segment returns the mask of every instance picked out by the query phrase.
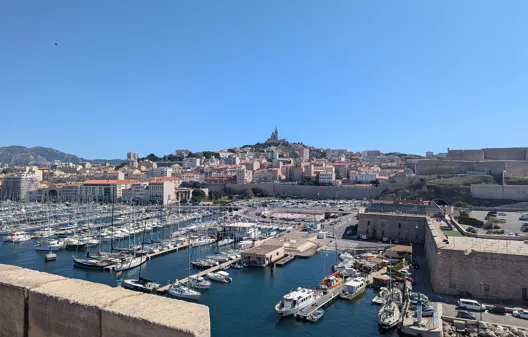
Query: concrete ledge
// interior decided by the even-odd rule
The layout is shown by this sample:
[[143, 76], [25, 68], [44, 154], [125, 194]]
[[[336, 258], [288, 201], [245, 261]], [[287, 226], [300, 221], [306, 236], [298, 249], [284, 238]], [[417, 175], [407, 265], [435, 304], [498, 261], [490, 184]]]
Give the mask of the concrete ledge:
[[208, 308], [202, 305], [151, 295], [143, 294], [139, 296], [128, 297], [118, 300], [103, 309], [102, 314], [102, 322], [103, 336], [115, 336], [120, 335], [133, 337], [152, 336], [163, 337], [167, 336], [180, 337], [205, 337], [210, 336], [210, 327], [209, 312]]
[[27, 302], [29, 290], [47, 283], [66, 279], [62, 277], [9, 265], [0, 265], [0, 337], [24, 337], [28, 327], [27, 306]]
[[0, 337], [80, 336], [111, 337], [132, 336], [154, 336], [158, 337], [183, 336], [210, 337], [209, 310], [206, 306], [158, 296], [143, 294], [119, 288], [114, 288], [101, 284], [78, 280], [7, 265], [0, 265]]
[[29, 291], [29, 309], [28, 313], [29, 323], [29, 337], [58, 336], [101, 336], [101, 308], [121, 298], [128, 296], [138, 296], [138, 293], [128, 291], [121, 288], [112, 288], [106, 285], [73, 279], [66, 279], [61, 281], [45, 284]]

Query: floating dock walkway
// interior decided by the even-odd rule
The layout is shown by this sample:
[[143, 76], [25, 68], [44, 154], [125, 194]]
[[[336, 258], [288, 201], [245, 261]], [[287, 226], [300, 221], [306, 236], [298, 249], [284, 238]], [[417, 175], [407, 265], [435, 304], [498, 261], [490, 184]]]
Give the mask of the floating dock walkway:
[[[164, 249], [154, 253], [147, 254], [147, 260], [149, 260], [153, 258], [171, 253], [175, 251], [180, 251], [178, 250], [186, 248], [190, 245], [188, 243], [184, 243], [171, 248]], [[115, 264], [104, 267], [104, 270], [111, 271], [118, 265]]]
[[295, 259], [295, 256], [293, 255], [288, 255], [275, 262], [275, 265], [278, 266], [282, 266], [290, 262]]
[[341, 291], [344, 289], [344, 285], [340, 285], [340, 286], [327, 292], [325, 295], [315, 301], [315, 303], [308, 307], [307, 307], [301, 311], [297, 312], [294, 317], [307, 320], [309, 315], [327, 305], [336, 299]]
[[[240, 260], [239, 258], [232, 260], [222, 263], [218, 265], [205, 270], [203, 270], [192, 276], [203, 276], [207, 274], [207, 273], [216, 271], [228, 265], [230, 265]], [[161, 287], [157, 289], [157, 292], [162, 293], [166, 292], [173, 284], [170, 284], [170, 283], [165, 286]], [[173, 285], [177, 285], [181, 283], [187, 283], [189, 278], [187, 277], [180, 280], [177, 280]]]

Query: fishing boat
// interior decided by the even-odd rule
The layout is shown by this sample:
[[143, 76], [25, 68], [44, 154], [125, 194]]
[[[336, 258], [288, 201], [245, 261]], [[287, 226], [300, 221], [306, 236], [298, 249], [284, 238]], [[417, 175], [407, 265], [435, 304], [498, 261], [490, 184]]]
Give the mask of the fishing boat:
[[148, 257], [144, 256], [139, 257], [136, 256], [128, 258], [122, 260], [114, 269], [116, 271], [123, 271], [131, 269], [139, 266], [145, 262], [146, 262], [147, 258]]
[[359, 278], [354, 278], [350, 280], [345, 283], [345, 288], [339, 295], [340, 298], [348, 300], [352, 300], [360, 295], [365, 291], [367, 283], [365, 279], [363, 278], [357, 277]]
[[216, 272], [210, 272], [206, 274], [207, 278], [212, 279], [210, 280], [218, 282], [223, 283], [228, 283], [232, 282], [232, 279], [227, 272], [223, 271], [218, 271]]
[[198, 300], [201, 295], [201, 293], [197, 291], [191, 289], [185, 286], [181, 285], [173, 285], [168, 289], [168, 294], [174, 297], [193, 300]]
[[302, 288], [300, 287], [295, 290], [283, 296], [280, 302], [275, 305], [275, 311], [281, 316], [279, 317], [284, 317], [296, 314], [299, 311], [311, 305], [315, 302], [318, 297], [317, 293], [313, 289]]
[[9, 239], [8, 241], [15, 243], [27, 241], [31, 240], [31, 235], [30, 235], [23, 231], [18, 231], [13, 233], [7, 238]]
[[189, 277], [189, 280], [187, 284], [188, 287], [199, 289], [209, 289], [211, 285], [211, 282], [207, 280], [203, 277], [197, 275], [193, 275]]
[[125, 288], [132, 290], [139, 291], [147, 293], [151, 293], [157, 290], [160, 286], [160, 284], [156, 283], [151, 280], [139, 276], [139, 278], [137, 279], [127, 279], [123, 280], [122, 286]]
[[341, 273], [337, 272], [334, 272], [334, 273], [322, 279], [319, 284], [317, 288], [317, 289], [326, 291], [334, 289], [338, 287], [342, 284], [343, 284], [344, 279]]

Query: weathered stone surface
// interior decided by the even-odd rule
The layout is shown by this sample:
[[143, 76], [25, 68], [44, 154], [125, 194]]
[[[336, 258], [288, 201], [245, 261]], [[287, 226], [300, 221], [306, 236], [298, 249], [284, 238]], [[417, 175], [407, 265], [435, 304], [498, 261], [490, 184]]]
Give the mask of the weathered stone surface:
[[210, 331], [209, 308], [206, 306], [173, 299], [150, 295], [142, 294], [143, 295], [132, 297], [127, 297], [116, 301], [102, 310], [102, 322], [103, 336], [115, 336], [119, 335], [133, 337], [152, 336], [163, 337], [167, 336], [178, 337], [182, 336], [205, 337], [210, 336]]
[[45, 284], [29, 291], [29, 309], [28, 313], [29, 323], [29, 337], [55, 336], [59, 337], [74, 336], [101, 336], [101, 308], [121, 298], [131, 296], [139, 296], [136, 293], [119, 288], [112, 288], [106, 285], [88, 282], [82, 280], [66, 279], [62, 281]]
[[0, 316], [1, 322], [0, 337], [13, 337], [24, 336], [24, 332], [27, 325], [26, 306], [28, 290], [46, 283], [65, 279], [59, 276], [26, 269], [9, 265], [0, 265]]

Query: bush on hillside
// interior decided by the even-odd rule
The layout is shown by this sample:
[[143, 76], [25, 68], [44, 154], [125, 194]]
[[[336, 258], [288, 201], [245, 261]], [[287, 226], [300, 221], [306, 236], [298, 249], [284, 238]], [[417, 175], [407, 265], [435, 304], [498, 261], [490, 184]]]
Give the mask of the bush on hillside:
[[476, 228], [472, 227], [469, 227], [465, 230], [470, 233], [475, 233], [475, 235], [478, 231]]

